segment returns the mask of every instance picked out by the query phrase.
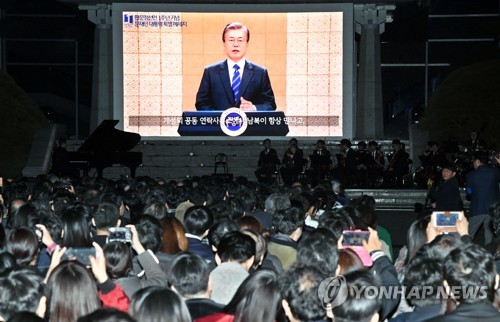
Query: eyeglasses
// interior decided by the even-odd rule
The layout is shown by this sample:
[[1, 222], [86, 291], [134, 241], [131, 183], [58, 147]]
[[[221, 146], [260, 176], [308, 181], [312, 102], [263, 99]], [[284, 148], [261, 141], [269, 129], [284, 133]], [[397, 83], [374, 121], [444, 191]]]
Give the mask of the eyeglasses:
[[236, 38], [238, 39], [232, 38], [230, 38], [225, 41], [231, 44], [232, 45], [233, 45], [237, 43], [239, 45], [244, 45], [246, 42], [246, 40], [242, 38]]

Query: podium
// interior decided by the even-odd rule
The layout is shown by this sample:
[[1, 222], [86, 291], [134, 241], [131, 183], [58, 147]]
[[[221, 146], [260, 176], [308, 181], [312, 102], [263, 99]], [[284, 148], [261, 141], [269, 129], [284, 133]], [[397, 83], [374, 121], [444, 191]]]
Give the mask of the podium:
[[[178, 133], [182, 136], [227, 136], [220, 127], [220, 118], [224, 111], [187, 111], [182, 114], [181, 121], [178, 128]], [[283, 111], [256, 111], [252, 112], [245, 112], [248, 122], [246, 130], [238, 136], [286, 136], [289, 131], [287, 120]]]

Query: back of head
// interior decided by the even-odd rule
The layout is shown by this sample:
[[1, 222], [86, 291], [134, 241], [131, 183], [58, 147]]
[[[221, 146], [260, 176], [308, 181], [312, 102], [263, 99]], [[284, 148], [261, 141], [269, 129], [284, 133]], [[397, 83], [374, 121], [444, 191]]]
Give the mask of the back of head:
[[469, 303], [492, 302], [494, 298], [496, 272], [494, 260], [490, 253], [480, 246], [470, 243], [451, 251], [444, 261], [444, 277], [449, 285], [458, 289], [452, 293], [460, 303]]
[[209, 244], [216, 248], [217, 248], [223, 236], [229, 232], [240, 230], [238, 225], [233, 219], [225, 218], [220, 220], [211, 227], [208, 236]]
[[7, 239], [6, 250], [13, 255], [16, 259], [17, 264], [21, 266], [29, 266], [38, 255], [39, 249], [39, 245], [38, 238], [34, 230], [30, 228], [25, 227], [21, 227], [11, 231]]
[[177, 256], [173, 261], [171, 265], [171, 268], [168, 274], [168, 281], [171, 286], [174, 287], [176, 292], [184, 298], [195, 298], [199, 295], [207, 292], [210, 272], [208, 266], [208, 265], [204, 259], [198, 255], [185, 253]]
[[337, 240], [341, 238], [343, 230], [348, 230], [352, 229], [354, 225], [348, 213], [343, 209], [337, 209], [325, 212], [319, 217], [318, 222], [318, 228], [323, 228], [327, 229], [332, 232]]
[[98, 294], [96, 282], [90, 272], [81, 264], [75, 261], [65, 261], [58, 265], [51, 274], [46, 285], [45, 294], [47, 298], [45, 317], [49, 322], [66, 321], [75, 321], [80, 317], [90, 313], [99, 308], [101, 304]]
[[339, 256], [338, 266], [339, 268], [338, 275], [344, 275], [349, 273], [353, 271], [362, 270], [366, 269], [361, 259], [353, 249], [347, 248], [343, 248], [338, 251], [339, 253], [338, 258]]
[[214, 220], [213, 214], [209, 208], [205, 206], [195, 206], [188, 208], [185, 214], [183, 223], [186, 231], [186, 233], [192, 234], [198, 236], [202, 235], [208, 230], [212, 227]]
[[479, 151], [473, 154], [475, 155], [473, 156], [474, 160], [478, 160], [481, 164], [488, 164], [489, 160], [489, 156], [487, 152], [481, 151]]
[[[336, 322], [356, 321], [357, 322], [369, 322], [375, 314], [377, 314], [381, 306], [381, 301], [379, 296], [373, 296], [373, 287], [380, 289], [379, 283], [372, 272], [366, 270], [364, 271], [354, 271], [344, 276], [346, 285], [345, 289], [341, 288], [341, 292], [345, 292], [346, 300], [340, 305], [333, 307], [332, 311]], [[342, 296], [341, 294], [336, 296]]]
[[168, 216], [168, 211], [167, 207], [165, 203], [157, 200], [152, 200], [144, 206], [144, 208], [142, 212], [143, 215], [149, 215], [154, 217], [160, 220]]
[[239, 218], [237, 222], [238, 224], [240, 229], [250, 229], [259, 233], [262, 233], [264, 228], [260, 220], [255, 217], [251, 216], [244, 216], [240, 218]]
[[427, 305], [440, 303], [441, 299], [439, 295], [439, 290], [443, 282], [443, 276], [441, 260], [431, 258], [424, 256], [417, 256], [406, 265], [403, 284], [405, 288], [405, 298], [410, 305], [421, 307]]
[[106, 262], [106, 269], [108, 276], [112, 279], [117, 279], [122, 277], [126, 277], [132, 268], [132, 253], [129, 245], [125, 243], [121, 242], [109, 242], [104, 246], [103, 251], [105, 256]]
[[267, 197], [265, 201], [265, 211], [271, 214], [273, 214], [278, 210], [280, 210], [290, 208], [291, 204], [291, 203], [287, 195], [280, 193], [274, 193]]
[[43, 278], [30, 269], [24, 268], [7, 270], [0, 275], [0, 317], [7, 321], [14, 313], [23, 311], [36, 312], [40, 298], [42, 297], [44, 287]]
[[150, 249], [154, 253], [159, 252], [162, 246], [162, 236], [163, 232], [162, 227], [160, 222], [157, 218], [148, 215], [144, 215], [139, 217], [135, 225], [139, 238], [139, 240], [145, 249]]
[[62, 214], [61, 218], [63, 225], [63, 234], [61, 242], [61, 246], [68, 247], [92, 247], [92, 241], [90, 229], [90, 222], [86, 219], [86, 214], [81, 211], [84, 208], [71, 207], [64, 210]]
[[224, 309], [225, 312], [235, 315], [234, 321], [248, 321], [271, 322], [275, 321], [279, 309], [281, 297], [279, 292], [277, 276], [272, 270], [259, 270], [248, 276], [238, 289], [232, 299]]
[[282, 275], [279, 280], [279, 287], [282, 298], [287, 302], [290, 312], [285, 309], [287, 316], [291, 315], [296, 319], [300, 321], [312, 321], [325, 319], [326, 314], [321, 302], [318, 297], [318, 288], [322, 281], [326, 276], [315, 267], [307, 266], [302, 267], [292, 267], [287, 273]]
[[429, 257], [434, 258], [439, 260], [443, 260], [450, 252], [457, 248], [462, 247], [463, 243], [457, 236], [450, 234], [441, 234], [428, 244], [428, 246], [426, 249], [426, 253]]
[[111, 308], [101, 308], [85, 316], [79, 318], [77, 322], [136, 322], [131, 316], [124, 312], [117, 309]]
[[95, 225], [98, 230], [106, 230], [112, 227], [116, 227], [120, 218], [120, 212], [118, 207], [111, 203], [103, 202], [98, 204], [93, 214], [93, 217]]
[[276, 211], [273, 215], [272, 221], [273, 227], [275, 232], [286, 235], [290, 235], [298, 228], [302, 227], [304, 222], [304, 217], [299, 208], [293, 207], [292, 208], [284, 209]]
[[297, 255], [296, 265], [301, 266], [312, 266], [317, 267], [324, 271], [325, 274], [329, 276], [334, 276], [338, 263], [338, 258], [337, 241], [333, 233], [328, 230], [323, 228], [318, 228], [300, 243]]
[[242, 263], [246, 261], [255, 256], [256, 250], [255, 241], [251, 237], [246, 235], [239, 231], [235, 231], [225, 234], [221, 239], [217, 248], [217, 254], [222, 262], [235, 261]]
[[164, 287], [150, 286], [137, 291], [134, 295], [131, 302], [129, 310], [130, 315], [138, 321], [159, 322], [192, 322], [191, 317], [187, 307], [183, 300], [173, 291]]
[[35, 313], [33, 312], [22, 311], [14, 314], [6, 321], [9, 322], [44, 322], [44, 320]]

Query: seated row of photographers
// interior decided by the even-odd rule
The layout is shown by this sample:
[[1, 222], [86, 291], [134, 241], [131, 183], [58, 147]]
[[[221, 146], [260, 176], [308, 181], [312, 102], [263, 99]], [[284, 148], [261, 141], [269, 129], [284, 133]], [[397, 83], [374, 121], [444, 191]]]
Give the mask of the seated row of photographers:
[[[490, 252], [474, 243], [468, 233], [468, 219], [462, 213], [454, 217], [423, 216], [410, 228], [407, 246], [393, 266], [391, 236], [377, 221], [375, 199], [368, 195], [349, 201], [344, 207], [330, 185], [321, 184], [312, 190], [302, 186], [269, 188], [240, 178], [229, 184], [219, 177], [205, 177], [179, 182], [145, 177], [134, 179], [124, 178], [116, 181], [88, 178], [73, 182], [49, 176], [7, 182], [3, 193], [5, 225], [0, 225], [0, 320], [68, 322], [105, 321], [167, 322], [248, 321], [278, 322], [293, 321], [424, 321], [455, 321], [457, 316], [465, 320], [498, 321], [500, 314], [494, 303], [498, 287], [494, 256]], [[494, 218], [500, 218], [500, 201], [491, 207]], [[500, 220], [494, 220], [496, 232], [500, 232]]]

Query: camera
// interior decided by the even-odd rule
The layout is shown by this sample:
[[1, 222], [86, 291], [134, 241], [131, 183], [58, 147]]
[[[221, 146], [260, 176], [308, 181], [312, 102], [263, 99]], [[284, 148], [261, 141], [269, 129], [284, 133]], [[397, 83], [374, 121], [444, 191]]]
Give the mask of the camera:
[[109, 242], [117, 241], [120, 242], [131, 242], [132, 240], [132, 233], [130, 229], [128, 228], [119, 227], [115, 228], [109, 228], [109, 234], [107, 240]]
[[439, 227], [455, 227], [456, 225], [457, 220], [461, 220], [462, 218], [462, 212], [458, 211], [434, 211], [431, 216], [431, 217], [434, 222], [434, 226]]
[[71, 247], [67, 249], [63, 255], [63, 259], [67, 260], [71, 260], [74, 259], [86, 266], [91, 265], [89, 257], [90, 256], [96, 257], [96, 253], [95, 248], [71, 248]]

